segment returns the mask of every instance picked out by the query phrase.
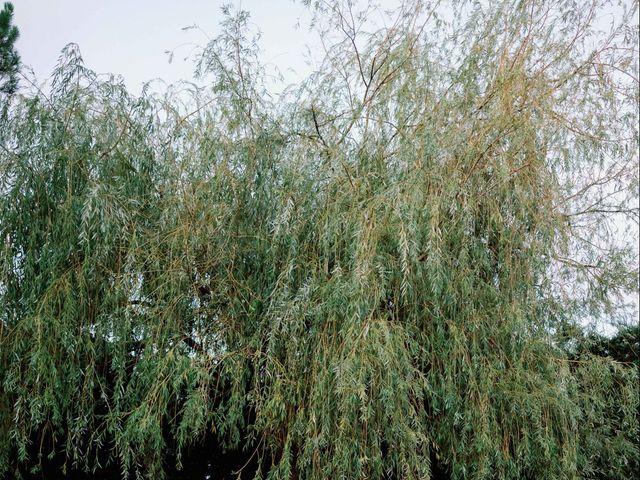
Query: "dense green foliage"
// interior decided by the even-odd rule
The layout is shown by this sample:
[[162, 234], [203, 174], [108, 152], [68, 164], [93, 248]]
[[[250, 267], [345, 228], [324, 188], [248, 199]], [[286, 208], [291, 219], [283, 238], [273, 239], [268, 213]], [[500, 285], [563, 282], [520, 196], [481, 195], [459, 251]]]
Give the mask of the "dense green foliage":
[[612, 338], [592, 332], [580, 339], [576, 351], [577, 355], [591, 354], [606, 357], [610, 357], [621, 363], [635, 363], [637, 366], [640, 362], [640, 325], [623, 326]]
[[12, 25], [13, 9], [13, 5], [9, 2], [5, 2], [3, 8], [0, 12], [0, 93], [10, 94], [14, 92], [18, 84], [17, 75], [20, 62], [20, 58], [15, 48], [15, 42], [19, 36], [19, 32], [16, 26]]
[[373, 10], [358, 10], [349, 3], [313, 3], [316, 28], [323, 32], [325, 59], [308, 81], [273, 99], [268, 93], [246, 13], [227, 13], [222, 32], [200, 54], [196, 72], [211, 88], [184, 87], [132, 97], [118, 80], [100, 78], [84, 66], [75, 46], [67, 46], [54, 73], [50, 92], [32, 91], [11, 98], [9, 119], [0, 126], [0, 241], [0, 473], [26, 471], [47, 456], [63, 455], [67, 466], [91, 470], [110, 463], [149, 478], [159, 478], [174, 447], [178, 454], [211, 432], [223, 447], [248, 449], [259, 470], [244, 471], [248, 478], [428, 478], [436, 463], [456, 478], [627, 478], [638, 468], [638, 366], [578, 351], [565, 334], [583, 320], [623, 316], [625, 294], [637, 291], [637, 254], [622, 232], [637, 227], [638, 102], [636, 3], [603, 34], [593, 26], [606, 4], [577, 5], [568, 0], [455, 2], [442, 10], [411, 1], [381, 29], [372, 28]]

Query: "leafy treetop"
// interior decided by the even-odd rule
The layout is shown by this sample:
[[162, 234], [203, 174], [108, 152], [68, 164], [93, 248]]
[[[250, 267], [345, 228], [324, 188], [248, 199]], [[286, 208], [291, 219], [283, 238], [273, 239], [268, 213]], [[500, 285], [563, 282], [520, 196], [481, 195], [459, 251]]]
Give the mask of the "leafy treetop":
[[458, 479], [519, 479], [626, 478], [638, 468], [638, 367], [597, 355], [581, 354], [562, 336], [585, 319], [625, 317], [625, 296], [637, 291], [637, 252], [628, 238], [637, 227], [638, 165], [637, 1], [603, 33], [595, 25], [608, 2], [511, 0], [426, 2], [408, 1], [380, 27], [373, 23], [379, 12], [351, 1], [309, 1], [325, 52], [318, 70], [276, 99], [269, 94], [247, 12], [226, 12], [222, 34], [205, 46], [198, 57], [197, 74], [211, 86], [184, 85], [133, 97], [117, 79], [99, 77], [85, 66], [75, 45], [65, 48], [48, 92], [28, 91], [16, 96], [0, 131], [0, 471], [14, 476], [40, 465], [45, 457], [62, 455], [63, 468], [92, 470], [115, 464], [126, 475], [158, 478], [200, 440], [213, 436], [219, 449], [248, 451], [254, 466], [239, 473], [247, 479], [395, 478], [422, 479], [441, 469]]
[[20, 58], [15, 49], [15, 43], [19, 36], [18, 28], [12, 24], [13, 12], [14, 8], [11, 2], [5, 2], [3, 8], [0, 12], [0, 92], [7, 94], [13, 93], [17, 87], [17, 74], [20, 63]]

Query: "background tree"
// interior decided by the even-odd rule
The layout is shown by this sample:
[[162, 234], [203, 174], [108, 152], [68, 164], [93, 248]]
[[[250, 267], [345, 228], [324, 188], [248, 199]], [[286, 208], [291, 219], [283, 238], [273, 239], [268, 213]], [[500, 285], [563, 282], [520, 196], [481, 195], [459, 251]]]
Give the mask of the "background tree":
[[15, 49], [15, 43], [19, 36], [18, 28], [12, 24], [13, 12], [13, 5], [9, 2], [5, 2], [3, 8], [0, 12], [0, 92], [10, 94], [16, 90], [18, 82], [17, 75], [20, 62], [20, 58]]
[[585, 320], [625, 314], [624, 296], [637, 291], [637, 253], [621, 232], [637, 227], [638, 101], [636, 2], [603, 33], [593, 25], [607, 4], [596, 0], [580, 9], [571, 1], [506, 1], [454, 2], [446, 12], [427, 2], [406, 2], [382, 27], [371, 24], [375, 11], [350, 2], [309, 2], [326, 51], [316, 73], [275, 100], [269, 96], [246, 12], [226, 12], [222, 33], [202, 50], [196, 71], [212, 88], [187, 87], [134, 97], [116, 80], [99, 78], [84, 66], [76, 46], [67, 46], [53, 75], [51, 92], [26, 92], [2, 124], [0, 230], [0, 471], [16, 476], [56, 458], [61, 470], [115, 468], [152, 479], [176, 470], [190, 450], [206, 439], [213, 464], [221, 451], [247, 452], [243, 478], [428, 478], [437, 471], [453, 478], [622, 478], [636, 474], [638, 450], [638, 366], [595, 355], [578, 357], [561, 335]]

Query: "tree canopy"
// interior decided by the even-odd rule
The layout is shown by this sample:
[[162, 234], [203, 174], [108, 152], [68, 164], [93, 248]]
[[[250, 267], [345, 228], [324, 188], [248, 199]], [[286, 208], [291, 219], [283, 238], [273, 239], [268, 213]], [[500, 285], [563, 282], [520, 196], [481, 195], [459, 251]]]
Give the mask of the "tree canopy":
[[49, 459], [60, 459], [60, 471], [116, 469], [123, 478], [156, 478], [179, 469], [185, 454], [206, 439], [212, 452], [245, 451], [247, 461], [235, 467], [243, 478], [292, 479], [359, 478], [420, 479], [438, 475], [460, 479], [514, 479], [627, 478], [637, 473], [640, 442], [637, 357], [616, 361], [606, 352], [580, 349], [576, 330], [587, 321], [632, 318], [625, 299], [637, 292], [638, 261], [632, 236], [638, 223], [638, 57], [637, 2], [630, 3], [602, 32], [597, 20], [606, 15], [608, 2], [508, 0], [433, 2], [407, 1], [380, 26], [373, 6], [308, 0], [325, 52], [310, 78], [274, 98], [266, 86], [266, 73], [246, 12], [226, 10], [222, 33], [201, 49], [195, 73], [208, 87], [186, 84], [132, 96], [117, 78], [99, 76], [85, 66], [75, 44], [64, 49], [47, 92], [33, 88], [12, 96], [0, 132], [0, 473], [14, 477], [36, 471]]
[[20, 58], [15, 48], [15, 42], [19, 36], [18, 28], [12, 24], [13, 10], [13, 5], [9, 2], [5, 2], [3, 8], [0, 12], [0, 93], [13, 93], [17, 87], [17, 74], [20, 63]]

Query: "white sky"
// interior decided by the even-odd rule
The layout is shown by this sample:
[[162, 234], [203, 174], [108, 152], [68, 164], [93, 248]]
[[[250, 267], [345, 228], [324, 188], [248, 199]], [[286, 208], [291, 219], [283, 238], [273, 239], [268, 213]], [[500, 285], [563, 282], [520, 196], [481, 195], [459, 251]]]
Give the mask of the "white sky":
[[[182, 27], [196, 24], [212, 38], [219, 32], [219, 23], [222, 18], [221, 7], [224, 3], [231, 3], [251, 12], [251, 24], [262, 33], [260, 45], [263, 50], [263, 62], [277, 64], [288, 83], [303, 79], [309, 72], [304, 55], [305, 45], [314, 39], [309, 32], [310, 13], [301, 3], [288, 0], [235, 0], [231, 2], [220, 0], [185, 0], [178, 2], [174, 0], [54, 0], [14, 0], [14, 22], [21, 32], [16, 46], [23, 64], [32, 67], [39, 81], [44, 81], [49, 77], [64, 46], [71, 42], [78, 43], [86, 65], [97, 72], [121, 74], [131, 92], [139, 93], [143, 82], [156, 78], [172, 83], [182, 79], [193, 80], [193, 65], [191, 60], [183, 61], [195, 45], [204, 46], [208, 40], [204, 32], [194, 29], [183, 32]], [[170, 65], [166, 51], [175, 49], [175, 55]]]
[[[197, 46], [202, 46], [219, 33], [219, 23], [222, 19], [221, 7], [225, 2], [250, 12], [253, 30], [261, 31], [260, 47], [263, 51], [262, 62], [278, 65], [286, 84], [300, 81], [312, 72], [305, 62], [306, 45], [318, 48], [318, 38], [309, 29], [311, 13], [299, 0], [36, 0], [12, 0], [15, 8], [14, 22], [21, 32], [16, 46], [23, 64], [32, 67], [38, 80], [42, 83], [49, 77], [64, 46], [72, 42], [78, 44], [86, 65], [98, 73], [112, 73], [122, 75], [129, 90], [138, 94], [143, 83], [158, 77], [168, 83], [193, 79], [193, 64], [191, 60], [183, 61]], [[385, 10], [395, 10], [403, 0], [377, 0]], [[167, 50], [175, 50], [173, 61], [169, 64]], [[181, 28], [196, 24], [203, 30], [193, 29], [185, 31]], [[620, 7], [612, 6], [612, 11], [622, 12]], [[602, 17], [604, 28], [608, 18]]]

